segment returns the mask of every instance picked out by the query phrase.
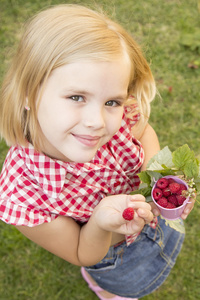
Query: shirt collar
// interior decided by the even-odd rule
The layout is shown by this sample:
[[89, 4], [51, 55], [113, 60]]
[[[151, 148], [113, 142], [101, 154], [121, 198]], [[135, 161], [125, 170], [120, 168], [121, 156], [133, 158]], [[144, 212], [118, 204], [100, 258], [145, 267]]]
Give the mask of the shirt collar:
[[91, 162], [85, 163], [64, 162], [56, 159], [52, 159], [44, 154], [38, 152], [34, 149], [33, 145], [29, 143], [28, 147], [21, 147], [22, 152], [21, 154], [24, 160], [27, 167], [34, 177], [39, 184], [47, 195], [53, 198], [57, 198], [61, 192], [63, 188], [65, 182], [66, 174], [70, 173], [74, 175], [79, 176], [83, 173], [87, 173], [92, 170], [96, 170], [101, 169], [105, 167], [101, 162], [97, 163], [97, 159], [95, 157]]

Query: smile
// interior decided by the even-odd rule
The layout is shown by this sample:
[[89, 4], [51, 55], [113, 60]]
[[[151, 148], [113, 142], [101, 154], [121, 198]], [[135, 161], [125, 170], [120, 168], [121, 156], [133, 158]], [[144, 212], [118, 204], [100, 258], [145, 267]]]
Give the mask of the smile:
[[93, 147], [97, 145], [98, 144], [101, 137], [100, 136], [96, 136], [82, 135], [78, 135], [72, 134], [75, 138], [75, 139], [81, 143], [86, 146]]

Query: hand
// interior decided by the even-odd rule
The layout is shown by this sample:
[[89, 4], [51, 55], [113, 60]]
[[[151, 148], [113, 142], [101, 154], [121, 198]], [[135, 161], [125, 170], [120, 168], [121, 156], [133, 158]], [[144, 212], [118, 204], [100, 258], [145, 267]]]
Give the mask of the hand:
[[[112, 195], [114, 196], [109, 196], [103, 199], [95, 209], [93, 214], [93, 218], [95, 217], [96, 222], [100, 228], [109, 231], [123, 234], [128, 235], [140, 232], [143, 229], [144, 225], [152, 221], [153, 219], [153, 215], [151, 211], [151, 206], [145, 202], [145, 198], [141, 195]], [[134, 215], [134, 219], [130, 221], [125, 220], [122, 216], [123, 210], [128, 207], [133, 207], [134, 211], [135, 211]]]
[[184, 221], [192, 210], [193, 209], [196, 198], [196, 195], [195, 198], [190, 198], [189, 201], [186, 206], [181, 216], [181, 217]]
[[[194, 198], [190, 198], [189, 203], [188, 202], [181, 216], [181, 217], [184, 221], [192, 210], [193, 209], [196, 198], [196, 197]], [[154, 202], [150, 202], [149, 204], [151, 205], [152, 213], [156, 216], [158, 216], [160, 213], [159, 209]]]
[[160, 211], [156, 204], [152, 201], [148, 203], [150, 204], [153, 215], [156, 216], [156, 217], [160, 215]]

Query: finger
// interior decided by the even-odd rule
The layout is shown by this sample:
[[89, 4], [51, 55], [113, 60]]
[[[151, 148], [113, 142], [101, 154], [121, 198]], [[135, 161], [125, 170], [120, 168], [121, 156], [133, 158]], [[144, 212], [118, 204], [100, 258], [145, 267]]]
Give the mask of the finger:
[[182, 219], [186, 219], [188, 215], [189, 215], [193, 208], [194, 207], [195, 199], [191, 198], [189, 202], [189, 204], [188, 202], [181, 216]]
[[130, 205], [139, 216], [141, 218], [143, 218], [148, 219], [144, 221], [146, 222], [150, 222], [152, 218], [153, 214], [151, 208], [151, 207], [148, 203], [144, 202], [135, 202], [131, 205]]
[[159, 216], [160, 214], [160, 210], [159, 209], [154, 202], [149, 202], [149, 203], [151, 207], [152, 212], [154, 215], [155, 216]]
[[151, 210], [151, 205], [148, 203], [144, 201], [135, 201], [133, 202], [129, 202], [128, 206], [133, 207], [131, 208], [137, 209], [141, 208]]
[[153, 219], [154, 217], [153, 213], [149, 210], [143, 209], [144, 208], [139, 208], [137, 211], [137, 213], [139, 217], [144, 219], [145, 224], [146, 224], [150, 223]]
[[133, 201], [138, 201], [145, 202], [146, 200], [144, 196], [140, 194], [135, 194], [137, 195], [129, 195], [128, 197], [128, 201], [135, 202]]

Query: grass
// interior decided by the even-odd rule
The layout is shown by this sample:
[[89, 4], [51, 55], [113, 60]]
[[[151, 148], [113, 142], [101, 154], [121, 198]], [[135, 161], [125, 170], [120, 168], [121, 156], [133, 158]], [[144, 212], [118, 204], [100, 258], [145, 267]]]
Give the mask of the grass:
[[[181, 38], [187, 34], [193, 35], [200, 26], [200, 12], [196, 0], [169, 0], [165, 1], [155, 0], [102, 0], [97, 3], [115, 17], [121, 24], [129, 30], [141, 45], [151, 65], [162, 100], [158, 96], [152, 104], [152, 112], [150, 122], [157, 132], [162, 147], [168, 145], [172, 150], [186, 142], [198, 155], [200, 142], [200, 124], [199, 120], [200, 112], [199, 100], [200, 96], [200, 62], [199, 51], [190, 46], [186, 47], [181, 44]], [[1, 233], [0, 244], [1, 267], [0, 272], [0, 300], [61, 300], [65, 299], [74, 300], [97, 299], [95, 295], [88, 289], [86, 283], [82, 280], [79, 268], [68, 263], [49, 253], [28, 240], [13, 227], [0, 222], [0, 229]], [[152, 294], [142, 298], [146, 300], [198, 300], [200, 293], [200, 271], [199, 267], [200, 255], [200, 231], [199, 226], [200, 210], [198, 203], [185, 222], [186, 230], [186, 237], [182, 251], [178, 258], [177, 262], [170, 275], [162, 287]], [[34, 0], [30, 1], [18, 0], [0, 0], [0, 42], [1, 46], [0, 57], [0, 81], [2, 81], [3, 75], [7, 67], [24, 21], [38, 11], [50, 5], [69, 2], [95, 6], [95, 1], [78, 1]], [[2, 140], [0, 144], [0, 168], [2, 165], [8, 148]], [[187, 67], [195, 62], [197, 68]]]

